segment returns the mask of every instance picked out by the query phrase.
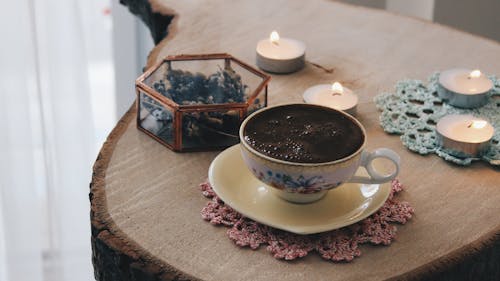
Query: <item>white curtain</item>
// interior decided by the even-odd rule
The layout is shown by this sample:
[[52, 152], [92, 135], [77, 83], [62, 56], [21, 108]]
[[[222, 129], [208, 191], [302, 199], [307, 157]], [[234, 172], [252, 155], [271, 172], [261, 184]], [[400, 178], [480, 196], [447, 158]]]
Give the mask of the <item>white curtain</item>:
[[21, 281], [94, 280], [91, 264], [90, 229], [88, 191], [92, 168], [99, 146], [115, 120], [111, 53], [101, 44], [111, 44], [103, 36], [112, 27], [106, 26], [109, 1], [42, 0], [18, 0], [14, 1], [3, 1], [0, 11], [0, 108], [0, 281]]

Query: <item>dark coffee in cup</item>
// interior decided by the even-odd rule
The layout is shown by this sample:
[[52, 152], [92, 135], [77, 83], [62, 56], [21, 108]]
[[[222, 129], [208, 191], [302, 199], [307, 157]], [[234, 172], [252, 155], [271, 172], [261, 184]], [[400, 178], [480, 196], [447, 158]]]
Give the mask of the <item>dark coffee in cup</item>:
[[244, 141], [253, 148], [259, 152], [272, 158], [299, 163], [321, 163], [335, 161], [351, 155], [360, 149], [363, 145], [365, 136], [361, 128], [351, 118], [340, 112], [325, 107], [307, 104], [290, 104], [269, 109], [249, 120], [244, 129]]

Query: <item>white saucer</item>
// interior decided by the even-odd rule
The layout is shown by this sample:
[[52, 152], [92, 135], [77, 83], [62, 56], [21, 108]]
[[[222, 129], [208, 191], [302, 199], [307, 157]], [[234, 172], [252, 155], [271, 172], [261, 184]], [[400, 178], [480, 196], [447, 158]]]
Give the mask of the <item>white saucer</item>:
[[[274, 193], [275, 188], [268, 186], [253, 176], [243, 161], [239, 144], [227, 149], [219, 154], [212, 162], [209, 169], [209, 181], [216, 194], [227, 204], [244, 216], [266, 225], [298, 234], [309, 234], [322, 232], [340, 228], [357, 222], [369, 216], [379, 209], [387, 199], [390, 193], [391, 187], [390, 183], [380, 184], [361, 184], [347, 183], [329, 191], [321, 200], [307, 204], [299, 204], [291, 203], [280, 198]], [[356, 174], [366, 175], [365, 170], [361, 169]]]

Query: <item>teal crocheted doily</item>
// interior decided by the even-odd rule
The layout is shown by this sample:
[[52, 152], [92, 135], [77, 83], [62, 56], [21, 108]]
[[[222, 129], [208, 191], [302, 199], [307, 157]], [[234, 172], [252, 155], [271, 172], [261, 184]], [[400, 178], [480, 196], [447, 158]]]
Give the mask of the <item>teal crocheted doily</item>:
[[[395, 93], [383, 93], [375, 97], [374, 101], [382, 112], [380, 116], [380, 124], [387, 133], [401, 135], [402, 144], [409, 149], [422, 155], [434, 153], [448, 161], [463, 165], [469, 165], [472, 161], [483, 160], [493, 165], [500, 165], [500, 80], [493, 76], [488, 77], [493, 81], [494, 87], [490, 94], [488, 103], [483, 107], [472, 109], [462, 109], [444, 103], [437, 93], [437, 88], [439, 73], [435, 73], [430, 77], [427, 85], [418, 80], [404, 80], [397, 83], [395, 89]], [[449, 114], [468, 114], [488, 120], [496, 130], [488, 151], [478, 158], [463, 158], [451, 155], [437, 145], [435, 127], [440, 118]]]

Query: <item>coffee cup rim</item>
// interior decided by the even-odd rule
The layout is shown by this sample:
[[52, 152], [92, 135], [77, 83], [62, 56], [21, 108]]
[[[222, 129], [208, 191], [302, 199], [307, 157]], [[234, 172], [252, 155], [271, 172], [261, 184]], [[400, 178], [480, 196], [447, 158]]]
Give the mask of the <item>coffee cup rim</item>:
[[[240, 126], [239, 130], [239, 134], [240, 142], [246, 149], [260, 157], [276, 163], [294, 166], [307, 166], [311, 167], [316, 166], [325, 166], [344, 162], [354, 157], [355, 157], [363, 151], [367, 141], [367, 136], [366, 131], [363, 125], [355, 118], [351, 115], [343, 111], [320, 105], [309, 104], [305, 103], [285, 103], [263, 108], [256, 111], [251, 114], [245, 118]], [[347, 156], [333, 161], [325, 162], [306, 163], [300, 162], [293, 162], [275, 158], [271, 157], [260, 152], [255, 149], [246, 142], [244, 138], [244, 129], [247, 123], [253, 118], [257, 115], [268, 110], [285, 106], [298, 106], [315, 107], [337, 112], [347, 117], [361, 129], [363, 136], [363, 142], [357, 150], [351, 154]]]

